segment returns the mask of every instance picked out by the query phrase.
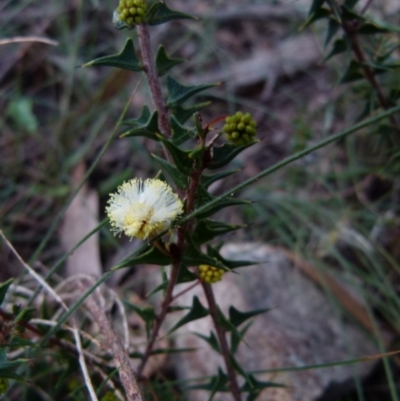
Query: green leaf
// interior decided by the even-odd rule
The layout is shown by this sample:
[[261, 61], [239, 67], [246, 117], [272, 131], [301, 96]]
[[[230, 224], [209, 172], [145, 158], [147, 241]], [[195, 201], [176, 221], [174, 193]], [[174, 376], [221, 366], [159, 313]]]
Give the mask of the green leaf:
[[245, 312], [241, 312], [237, 310], [233, 305], [229, 309], [229, 319], [232, 324], [236, 327], [237, 327], [249, 319], [260, 314], [267, 312], [271, 310], [271, 308], [267, 308], [252, 310], [254, 311]]
[[218, 260], [219, 262], [225, 266], [226, 266], [231, 270], [236, 268], [241, 267], [249, 266], [258, 264], [259, 262], [248, 260], [229, 260], [224, 258], [220, 255], [218, 247], [214, 248], [210, 245], [207, 245], [207, 254], [211, 257]]
[[221, 351], [219, 343], [213, 331], [212, 330], [209, 337], [208, 337], [202, 334], [195, 332], [193, 334], [206, 341], [211, 347], [213, 349], [218, 353], [221, 354]]
[[3, 348], [0, 348], [0, 377], [9, 378], [13, 378], [15, 377], [11, 376], [15, 374], [11, 370], [17, 368], [20, 366], [26, 364], [28, 360], [26, 359], [19, 359], [11, 361], [9, 361], [5, 352]]
[[254, 142], [249, 144], [237, 146], [232, 144], [226, 143], [222, 146], [213, 148], [213, 157], [210, 164], [206, 167], [211, 170], [220, 168], [226, 165], [232, 160], [240, 153], [257, 142]]
[[36, 345], [31, 341], [24, 338], [19, 337], [15, 336], [15, 338], [14, 336], [8, 344], [7, 342], [7, 346], [13, 347], [34, 346]]
[[168, 334], [170, 334], [187, 323], [191, 321], [197, 320], [202, 318], [208, 315], [209, 313], [208, 309], [207, 309], [202, 305], [197, 296], [193, 297], [193, 302], [190, 310], [188, 314], [186, 315], [173, 326], [168, 332]]
[[0, 284], [0, 306], [1, 306], [4, 300], [6, 294], [9, 288], [13, 281], [13, 279], [11, 278], [5, 282]]
[[177, 168], [180, 172], [186, 176], [190, 174], [193, 168], [193, 160], [189, 156], [192, 151], [186, 151], [182, 150], [166, 138], [160, 135], [156, 135], [163, 143], [169, 152]]
[[212, 103], [209, 101], [201, 103], [200, 103], [188, 108], [184, 108], [179, 106], [176, 107], [172, 110], [173, 114], [177, 120], [180, 124], [184, 124], [194, 113], [210, 105]]
[[[217, 201], [216, 203], [212, 203], [211, 206], [207, 207], [200, 213], [197, 216], [198, 219], [203, 219], [208, 217], [212, 215], [218, 211], [226, 207], [237, 205], [251, 204], [251, 202], [237, 198], [227, 197]], [[208, 193], [208, 191], [200, 184], [198, 188], [196, 203], [196, 208], [198, 208], [208, 204], [218, 198]]]
[[198, 93], [207, 89], [215, 86], [220, 84], [208, 84], [188, 86], [181, 84], [169, 75], [167, 77], [167, 83], [168, 93], [167, 106], [170, 108], [174, 108], [180, 105], [192, 96]]
[[164, 46], [160, 45], [157, 52], [156, 59], [156, 68], [159, 76], [163, 75], [170, 69], [176, 65], [180, 64], [186, 61], [186, 60], [178, 58], [170, 58], [167, 54]]
[[301, 31], [303, 30], [316, 21], [321, 19], [328, 18], [331, 16], [331, 11], [325, 8], [319, 8], [313, 12], [300, 27], [298, 30]]
[[141, 254], [137, 256], [131, 257], [133, 258], [128, 258], [121, 263], [114, 267], [113, 270], [117, 270], [123, 268], [141, 264], [151, 264], [165, 266], [171, 264], [171, 258], [162, 252], [156, 247], [152, 246], [151, 248], [145, 251]]
[[108, 66], [115, 67], [132, 71], [142, 71], [143, 68], [139, 60], [136, 55], [132, 39], [128, 38], [126, 42], [123, 49], [120, 53], [114, 55], [106, 56], [93, 60], [81, 66], [83, 67], [100, 66]]
[[209, 175], [205, 174], [203, 174], [200, 181], [204, 188], [208, 188], [211, 184], [219, 180], [227, 177], [240, 171], [242, 170], [240, 169], [236, 169], [232, 170], [229, 170]]
[[181, 189], [186, 189], [188, 184], [188, 180], [187, 176], [181, 173], [176, 167], [165, 160], [161, 158], [156, 155], [152, 154], [152, 156], [161, 166], [168, 174], [176, 185]]
[[17, 127], [26, 131], [31, 134], [37, 132], [38, 128], [38, 120], [35, 114], [33, 109], [34, 103], [32, 99], [28, 97], [18, 97], [10, 102], [7, 112]]
[[[152, 115], [148, 118], [146, 122], [130, 130], [125, 132], [120, 135], [121, 138], [125, 137], [142, 136], [156, 141], [160, 140], [156, 134], [160, 132], [158, 126], [158, 112], [154, 111]], [[143, 108], [142, 115], [135, 121], [142, 121], [144, 117], [145, 110]], [[134, 121], [129, 120], [131, 125]]]
[[121, 123], [124, 125], [132, 126], [136, 128], [147, 124], [150, 119], [151, 115], [150, 108], [146, 105], [142, 107], [141, 115], [137, 118], [136, 118], [125, 120]]
[[176, 118], [173, 114], [170, 118], [171, 127], [172, 131], [172, 135], [171, 139], [173, 143], [177, 146], [179, 146], [191, 138], [195, 137], [194, 131], [187, 128], [182, 125], [181, 124]]
[[387, 24], [383, 22], [379, 22], [373, 21], [370, 20], [359, 26], [357, 30], [357, 33], [362, 34], [369, 34], [386, 33], [395, 32], [399, 33], [400, 31], [400, 27]]
[[341, 38], [334, 41], [332, 49], [329, 53], [325, 58], [324, 61], [326, 61], [330, 59], [332, 57], [343, 52], [344, 52], [349, 49], [349, 44], [347, 40]]
[[364, 78], [364, 76], [361, 71], [360, 66], [361, 65], [354, 60], [352, 60], [346, 70], [339, 82], [339, 84], [352, 82], [357, 80], [360, 79]]
[[222, 222], [217, 221], [210, 219], [204, 219], [200, 220], [196, 226], [192, 236], [194, 242], [198, 245], [211, 240], [216, 237], [227, 233], [233, 231], [246, 227], [246, 225], [233, 225]]
[[345, 6], [351, 9], [357, 4], [359, 0], [345, 0], [344, 5]]
[[129, 309], [134, 311], [148, 324], [152, 324], [156, 318], [156, 314], [153, 306], [138, 306], [134, 304], [127, 301], [123, 301], [125, 306]]
[[183, 257], [183, 263], [187, 266], [197, 266], [203, 264], [209, 265], [220, 268], [226, 271], [229, 271], [229, 268], [222, 263], [216, 258], [210, 256], [202, 252], [198, 246], [194, 242], [190, 235], [187, 235], [187, 245]]
[[325, 0], [313, 0], [312, 4], [309, 11], [309, 16], [316, 12], [316, 11], [322, 7], [325, 2]]
[[351, 4], [348, 6], [345, 5], [341, 6], [341, 16], [343, 20], [347, 21], [351, 21], [355, 20], [360, 21], [364, 21], [366, 20], [363, 16], [353, 9], [351, 8], [355, 5], [351, 5]]
[[197, 348], [191, 347], [193, 348], [170, 348], [158, 349], [154, 349], [151, 353], [151, 355], [164, 354], [171, 354], [188, 352], [192, 352], [197, 351]]
[[178, 273], [177, 284], [191, 282], [199, 279], [198, 278], [198, 277], [185, 266], [183, 265], [181, 265]]
[[248, 392], [249, 394], [245, 401], [255, 401], [261, 393], [265, 388], [284, 388], [287, 386], [277, 383], [264, 381], [260, 381], [254, 378], [254, 376], [248, 373], [246, 380], [246, 382], [242, 385], [241, 390], [243, 392]]
[[185, 387], [185, 389], [190, 390], [207, 390], [211, 392], [209, 399], [210, 401], [216, 392], [225, 392], [229, 391], [227, 384], [229, 381], [228, 376], [222, 371], [220, 367], [218, 369], [218, 373], [216, 376], [212, 376], [209, 382], [204, 384], [199, 384]]
[[233, 355], [236, 352], [239, 345], [243, 340], [243, 338], [247, 330], [249, 329], [252, 324], [251, 320], [240, 331], [235, 330], [231, 330], [231, 336], [230, 351]]
[[165, 291], [167, 289], [168, 285], [168, 280], [164, 280], [164, 281], [149, 292], [147, 293], [145, 297], [146, 299], [158, 292], [161, 291]]
[[170, 9], [163, 1], [161, 1], [154, 4], [149, 10], [147, 14], [146, 19], [149, 25], [158, 25], [172, 20], [185, 19], [198, 19], [197, 17], [181, 12]]
[[333, 37], [338, 31], [341, 26], [336, 19], [331, 18], [329, 19], [327, 35], [325, 41], [325, 47], [327, 46]]

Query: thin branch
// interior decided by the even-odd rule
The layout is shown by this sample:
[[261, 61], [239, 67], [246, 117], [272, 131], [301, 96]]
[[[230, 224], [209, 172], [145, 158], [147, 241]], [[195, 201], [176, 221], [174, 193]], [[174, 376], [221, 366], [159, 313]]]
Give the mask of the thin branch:
[[218, 307], [216, 303], [213, 291], [211, 285], [206, 283], [202, 283], [203, 288], [207, 301], [209, 308], [210, 314], [214, 324], [221, 349], [221, 351], [226, 367], [229, 379], [229, 387], [235, 401], [241, 401], [241, 391], [237, 381], [236, 373], [231, 363], [229, 349], [225, 334], [225, 330], [219, 322], [218, 315]]
[[161, 306], [161, 310], [156, 318], [150, 339], [148, 343], [142, 359], [139, 366], [137, 370], [137, 374], [139, 378], [142, 378], [143, 372], [146, 364], [150, 356], [158, 336], [159, 331], [164, 320], [168, 312], [171, 303], [173, 299], [173, 290], [177, 281], [180, 265], [180, 261], [175, 261], [172, 266], [171, 276], [169, 281], [164, 300]]
[[92, 383], [90, 377], [85, 360], [80, 337], [79, 332], [75, 324], [74, 323], [74, 327], [73, 331], [75, 342], [79, 357], [79, 361], [80, 365], [82, 371], [86, 386], [89, 392], [92, 401], [98, 401], [98, 399]]
[[122, 384], [125, 390], [126, 396], [128, 401], [143, 401], [143, 399], [132, 368], [130, 362], [127, 350], [124, 349], [120, 340], [113, 329], [110, 321], [101, 307], [102, 301], [98, 292], [92, 294], [92, 296], [87, 299], [85, 304], [91, 313], [105, 339], [107, 347], [114, 360], [115, 365], [118, 369], [119, 376]]
[[149, 32], [147, 24], [138, 24], [137, 29], [139, 42], [142, 58], [143, 67], [149, 84], [152, 97], [155, 106], [158, 112], [158, 122], [161, 133], [167, 138], [171, 136], [171, 128], [169, 122], [167, 109], [162, 96], [161, 88], [153, 57], [152, 52]]

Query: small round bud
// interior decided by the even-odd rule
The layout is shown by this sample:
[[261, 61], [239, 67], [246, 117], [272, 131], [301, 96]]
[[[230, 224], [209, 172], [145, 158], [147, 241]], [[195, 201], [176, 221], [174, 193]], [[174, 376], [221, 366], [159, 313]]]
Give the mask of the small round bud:
[[130, 27], [134, 29], [135, 25], [143, 23], [146, 13], [147, 7], [146, 0], [120, 0], [119, 4], [116, 10], [118, 14], [118, 20], [126, 23]]
[[247, 145], [251, 144], [255, 142], [254, 136], [256, 135], [256, 121], [252, 119], [252, 117], [250, 113], [243, 114], [242, 112], [238, 111], [233, 116], [229, 116], [225, 118], [225, 124], [222, 129], [222, 131], [225, 135], [227, 140], [237, 146], [243, 145]]
[[213, 266], [207, 265], [199, 265], [199, 273], [200, 279], [209, 284], [211, 284], [221, 280], [223, 275], [225, 271], [219, 268]]

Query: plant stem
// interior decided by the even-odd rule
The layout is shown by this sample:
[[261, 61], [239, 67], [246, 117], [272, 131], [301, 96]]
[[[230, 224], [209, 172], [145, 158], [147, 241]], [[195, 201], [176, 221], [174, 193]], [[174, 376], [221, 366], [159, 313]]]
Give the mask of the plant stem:
[[213, 291], [211, 285], [202, 282], [203, 289], [208, 303], [210, 314], [214, 324], [217, 334], [222, 354], [226, 367], [229, 379], [229, 387], [235, 401], [242, 401], [240, 388], [238, 384], [235, 371], [231, 363], [229, 349], [225, 334], [225, 329], [221, 325], [218, 320], [218, 307], [217, 307]]
[[[328, 0], [329, 4], [332, 10], [336, 14], [340, 16], [340, 23], [344, 32], [350, 40], [353, 53], [357, 62], [360, 66], [366, 79], [370, 84], [374, 90], [377, 96], [380, 105], [383, 109], [387, 110], [390, 106], [377, 79], [373, 70], [368, 65], [368, 61], [360, 44], [358, 39], [357, 32], [359, 21], [348, 21], [343, 19], [340, 8], [336, 1], [337, 0]], [[391, 123], [399, 134], [400, 132], [400, 128], [394, 115], [389, 117]], [[370, 0], [361, 12], [363, 14], [370, 5]]]
[[167, 138], [171, 136], [171, 128], [169, 122], [167, 109], [162, 96], [161, 88], [153, 57], [149, 32], [147, 24], [138, 24], [137, 29], [139, 42], [142, 58], [143, 67], [149, 84], [153, 102], [158, 112], [158, 122], [161, 133]]
[[140, 364], [137, 370], [137, 375], [139, 379], [142, 379], [143, 372], [146, 364], [150, 356], [158, 336], [159, 331], [164, 320], [168, 312], [169, 307], [173, 299], [173, 290], [175, 286], [178, 276], [180, 265], [180, 261], [175, 261], [172, 266], [171, 276], [169, 281], [164, 300], [163, 300], [160, 312], [156, 318], [150, 339], [148, 343], [142, 359]]

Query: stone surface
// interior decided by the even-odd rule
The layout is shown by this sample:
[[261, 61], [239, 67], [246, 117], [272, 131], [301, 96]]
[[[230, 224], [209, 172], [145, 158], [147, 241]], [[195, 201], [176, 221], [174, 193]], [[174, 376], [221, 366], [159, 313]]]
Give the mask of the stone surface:
[[[345, 317], [335, 301], [331, 299], [286, 258], [285, 254], [265, 245], [255, 244], [232, 244], [223, 248], [223, 253], [226, 257], [233, 258], [257, 260], [263, 263], [237, 270], [238, 274], [226, 273], [222, 281], [213, 286], [218, 305], [226, 313], [230, 305], [234, 305], [240, 312], [262, 308], [272, 308], [270, 311], [253, 319], [253, 323], [245, 336], [245, 341], [239, 347], [237, 358], [247, 371], [287, 368], [298, 368], [311, 365], [341, 361], [377, 353], [377, 349], [365, 331]], [[262, 401], [310, 401], [317, 400], [324, 394], [333, 397], [350, 386], [357, 375], [363, 376], [370, 372], [373, 365], [369, 362], [356, 365], [344, 365], [321, 369], [290, 371], [257, 374], [257, 379], [286, 384], [285, 388], [265, 389], [258, 399]], [[198, 351], [177, 356], [171, 361], [175, 366], [181, 379], [195, 378], [216, 373], [218, 366], [225, 367], [220, 356], [209, 347], [207, 343], [191, 333], [196, 332], [209, 336], [212, 326], [211, 319], [208, 317], [192, 322], [178, 330], [174, 340], [176, 347], [197, 347]], [[191, 305], [193, 295], [197, 295], [205, 307], [206, 302], [200, 285], [180, 298], [179, 305]], [[208, 400], [206, 393], [201, 391], [192, 391], [188, 398], [192, 401]], [[231, 395], [218, 393], [213, 401], [231, 400]], [[181, 292], [184, 286], [179, 285], [176, 292]]]

